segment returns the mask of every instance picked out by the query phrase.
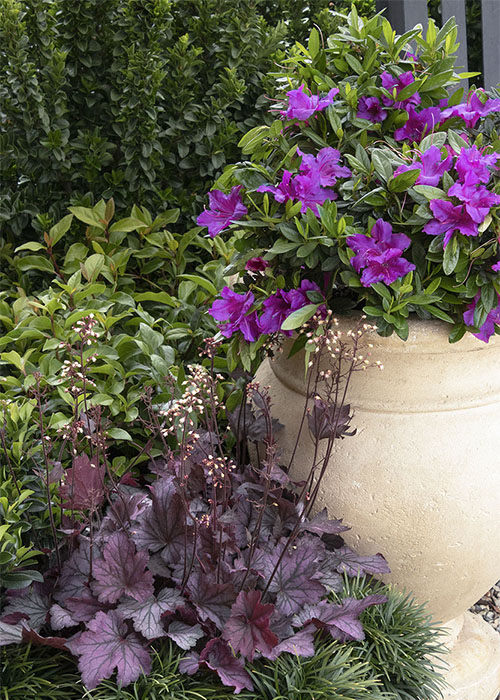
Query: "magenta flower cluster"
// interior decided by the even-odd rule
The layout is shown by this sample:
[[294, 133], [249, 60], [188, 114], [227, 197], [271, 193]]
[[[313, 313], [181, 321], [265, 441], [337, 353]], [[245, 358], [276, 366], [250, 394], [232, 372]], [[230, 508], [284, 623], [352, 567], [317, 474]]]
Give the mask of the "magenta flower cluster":
[[[500, 154], [483, 155], [475, 145], [469, 148], [462, 148], [456, 160], [454, 169], [458, 176], [458, 180], [448, 189], [448, 200], [440, 199], [431, 200], [429, 205], [434, 218], [425, 225], [423, 229], [425, 233], [436, 236], [444, 234], [443, 249], [447, 246], [455, 232], [468, 236], [479, 236], [479, 227], [484, 221], [493, 206], [500, 204], [500, 196], [489, 190], [485, 185], [491, 178], [491, 168], [495, 168]], [[437, 156], [432, 167], [434, 173], [439, 172], [443, 165], [437, 162]], [[449, 155], [442, 163], [448, 163], [447, 170], [451, 167]]]
[[381, 98], [370, 96], [362, 96], [358, 102], [357, 117], [369, 121], [374, 124], [383, 122], [388, 116], [387, 108], [407, 110], [408, 118], [403, 126], [395, 130], [394, 137], [396, 141], [408, 140], [414, 142], [419, 142], [425, 134], [431, 133], [435, 128], [451, 118], [461, 118], [467, 127], [473, 128], [479, 119], [500, 110], [500, 99], [488, 99], [483, 103], [476, 92], [472, 93], [466, 102], [450, 107], [446, 106], [447, 101], [443, 100], [439, 107], [428, 107], [417, 111], [416, 107], [420, 105], [422, 99], [417, 91], [405, 99], [398, 99], [401, 92], [415, 82], [415, 78], [411, 70], [395, 76], [385, 70], [381, 75], [382, 87], [390, 93], [391, 98], [384, 94]]
[[351, 171], [346, 167], [339, 164], [341, 155], [337, 149], [326, 147], [319, 151], [316, 157], [312, 155], [296, 151], [302, 159], [299, 168], [300, 174], [294, 175], [288, 170], [284, 170], [281, 182], [277, 186], [269, 185], [262, 185], [258, 188], [257, 192], [271, 192], [276, 201], [283, 203], [289, 200], [302, 202], [301, 212], [305, 213], [309, 208], [319, 217], [317, 206], [322, 205], [328, 200], [333, 200], [337, 198], [337, 194], [330, 189], [336, 184], [338, 178], [345, 178], [351, 176]]
[[305, 91], [306, 87], [303, 83], [299, 88], [287, 92], [288, 104], [286, 109], [280, 112], [286, 119], [291, 120], [295, 119], [301, 121], [306, 121], [317, 112], [322, 111], [333, 103], [333, 99], [340, 91], [336, 88], [331, 89], [325, 97], [321, 98], [315, 94], [307, 94]]
[[[500, 296], [497, 295], [497, 305], [488, 314], [485, 321], [481, 326], [478, 333], [473, 334], [479, 339], [487, 343], [491, 336], [495, 334], [495, 324], [500, 325]], [[475, 297], [471, 305], [469, 305], [463, 315], [463, 319], [466, 325], [470, 326], [474, 326], [474, 313], [478, 302], [480, 298], [480, 291]]]
[[[282, 324], [291, 313], [311, 303], [306, 292], [320, 292], [318, 285], [308, 280], [303, 280], [298, 288], [286, 292], [281, 289], [267, 298], [263, 304], [263, 311], [259, 317], [256, 310], [251, 310], [255, 302], [254, 294], [250, 291], [243, 294], [238, 294], [228, 287], [224, 287], [220, 294], [220, 298], [214, 301], [209, 311], [210, 315], [218, 322], [221, 333], [228, 338], [239, 331], [248, 342], [255, 342], [261, 334], [270, 334], [280, 331]], [[326, 307], [322, 304], [318, 309], [319, 314], [326, 314]]]
[[370, 237], [363, 234], [357, 234], [347, 238], [347, 244], [356, 254], [351, 260], [352, 265], [359, 275], [362, 269], [361, 282], [363, 286], [368, 287], [380, 281], [390, 284], [415, 269], [414, 265], [402, 257], [402, 253], [409, 247], [411, 242], [410, 238], [403, 234], [393, 234], [391, 224], [379, 218], [372, 228]]

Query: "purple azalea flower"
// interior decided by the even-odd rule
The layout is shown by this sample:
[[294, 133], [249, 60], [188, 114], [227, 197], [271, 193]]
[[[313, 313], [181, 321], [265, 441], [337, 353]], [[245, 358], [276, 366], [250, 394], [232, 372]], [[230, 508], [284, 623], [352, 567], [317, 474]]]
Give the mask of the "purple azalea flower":
[[288, 108], [280, 113], [288, 119], [296, 119], [301, 121], [305, 121], [311, 117], [315, 112], [321, 111], [333, 103], [333, 98], [338, 94], [339, 90], [335, 87], [329, 91], [326, 97], [322, 98], [314, 94], [309, 95], [304, 92], [305, 86], [303, 83], [298, 89], [292, 90], [286, 93], [289, 99]]
[[[307, 291], [313, 291], [321, 293], [319, 286], [316, 283], [309, 280], [302, 280], [298, 289], [290, 290], [288, 293], [288, 298], [290, 303], [291, 311], [294, 311], [307, 305], [312, 303], [307, 296]], [[317, 314], [318, 313], [322, 315], [326, 313], [326, 307], [323, 305], [318, 308]]]
[[355, 270], [359, 273], [364, 268], [361, 278], [363, 286], [368, 287], [379, 281], [389, 284], [402, 277], [410, 271], [416, 269], [414, 265], [402, 257], [402, 252], [408, 248], [411, 243], [410, 238], [403, 234], [393, 234], [391, 224], [378, 218], [372, 229], [370, 238], [363, 234], [357, 234], [347, 238], [347, 244], [356, 254], [350, 261]]
[[428, 149], [420, 154], [420, 162], [416, 161], [409, 165], [402, 165], [394, 173], [395, 176], [407, 171], [417, 169], [421, 171], [416, 181], [416, 184], [428, 185], [433, 186], [437, 186], [444, 172], [450, 169], [453, 161], [451, 156], [447, 156], [443, 161], [441, 151], [437, 146], [432, 146]]
[[496, 164], [500, 156], [497, 152], [486, 156], [474, 145], [470, 149], [462, 148], [456, 162], [455, 167], [460, 179], [464, 181], [467, 175], [474, 175], [477, 182], [487, 183], [491, 176], [491, 172], [488, 168], [497, 168]]
[[248, 342], [253, 342], [259, 337], [259, 330], [256, 313], [247, 314], [255, 301], [254, 294], [250, 291], [245, 294], [238, 294], [226, 286], [222, 290], [220, 294], [220, 298], [214, 301], [211, 308], [209, 310], [209, 314], [217, 321], [228, 322], [218, 326], [221, 332], [225, 337], [231, 337], [235, 332], [240, 331]]
[[[382, 86], [392, 94], [396, 87], [396, 96], [406, 87], [415, 81], [412, 71], [408, 71], [396, 77], [385, 71], [381, 74]], [[391, 106], [397, 109], [404, 109], [409, 105], [419, 105], [421, 101], [419, 93], [415, 92], [414, 94], [405, 100], [397, 101], [384, 95], [382, 96], [382, 100], [385, 106]]]
[[468, 214], [475, 223], [482, 223], [489, 212], [492, 206], [500, 203], [500, 196], [490, 191], [483, 185], [477, 186], [477, 179], [472, 173], [468, 173], [465, 179], [465, 183], [456, 183], [448, 190], [448, 194], [457, 198], [464, 203], [465, 208]]
[[[263, 303], [263, 312], [258, 320], [260, 331], [265, 334], [270, 334], [280, 331], [282, 325], [285, 319], [289, 316], [292, 311], [291, 304], [287, 293], [282, 290], [278, 290], [277, 292], [266, 299]], [[291, 335], [291, 331], [286, 331], [285, 335]]]
[[275, 200], [282, 203], [295, 198], [295, 192], [292, 178], [292, 174], [289, 170], [284, 170], [281, 182], [276, 186], [268, 185], [262, 185], [257, 188], [257, 192], [269, 192], [273, 194]]
[[496, 262], [498, 263], [493, 264], [491, 269], [496, 272], [500, 272], [500, 261]]
[[[498, 305], [489, 312], [485, 321], [480, 328], [479, 332], [472, 334], [479, 339], [487, 343], [488, 343], [490, 337], [495, 334], [495, 325], [500, 325], [500, 296], [497, 295]], [[471, 305], [469, 305], [463, 315], [463, 319], [466, 325], [470, 326], [474, 326], [474, 312], [477, 304], [480, 298], [480, 292], [478, 292]]]
[[316, 157], [311, 154], [306, 154], [298, 149], [297, 154], [302, 157], [300, 168], [300, 172], [306, 174], [313, 170], [317, 169], [319, 173], [321, 186], [325, 187], [334, 186], [338, 178], [343, 177], [348, 177], [352, 174], [349, 168], [339, 165], [341, 155], [338, 150], [330, 147], [325, 147], [319, 151]]
[[337, 194], [331, 190], [325, 189], [321, 187], [321, 178], [319, 169], [317, 170], [311, 170], [304, 174], [296, 176], [294, 180], [295, 198], [302, 202], [301, 212], [305, 213], [309, 207], [317, 217], [319, 215], [317, 205], [323, 205], [325, 201], [337, 199]]
[[394, 132], [394, 137], [396, 141], [407, 140], [418, 142], [421, 140], [424, 133], [429, 134], [441, 122], [441, 111], [436, 107], [430, 107], [417, 112], [411, 104], [408, 109], [408, 119], [405, 124]]
[[423, 227], [423, 231], [430, 235], [439, 235], [444, 234], [443, 248], [446, 247], [455, 231], [467, 236], [477, 236], [479, 232], [477, 224], [470, 216], [463, 205], [454, 206], [452, 202], [443, 200], [435, 199], [430, 201], [429, 205], [435, 219], [429, 222]]
[[208, 192], [210, 209], [206, 209], [197, 217], [197, 224], [208, 228], [209, 235], [213, 238], [221, 231], [229, 226], [233, 221], [237, 221], [247, 214], [248, 210], [242, 202], [240, 195], [241, 185], [232, 188], [230, 193], [226, 196], [222, 191], [216, 190]]
[[481, 117], [484, 117], [491, 113], [500, 111], [500, 99], [488, 99], [483, 103], [480, 99], [477, 93], [473, 93], [468, 99], [466, 103], [461, 103], [447, 109], [443, 112], [443, 119], [447, 119], [453, 117], [458, 117], [464, 120], [467, 127], [473, 128]]
[[387, 116], [387, 112], [384, 110], [380, 101], [377, 97], [361, 97], [358, 103], [358, 110], [356, 116], [361, 119], [365, 119], [373, 123], [379, 123], [385, 120]]
[[251, 272], [262, 272], [268, 267], [270, 263], [262, 257], [255, 257], [251, 258], [246, 262], [245, 269]]
[[284, 170], [282, 181], [276, 187], [271, 185], [262, 185], [256, 190], [260, 192], [271, 192], [277, 201], [283, 203], [289, 199], [302, 201], [301, 211], [305, 213], [309, 207], [318, 217], [317, 204], [323, 205], [326, 200], [335, 200], [337, 196], [332, 190], [322, 189], [319, 168], [309, 170], [304, 174], [295, 176], [292, 180], [292, 172]]

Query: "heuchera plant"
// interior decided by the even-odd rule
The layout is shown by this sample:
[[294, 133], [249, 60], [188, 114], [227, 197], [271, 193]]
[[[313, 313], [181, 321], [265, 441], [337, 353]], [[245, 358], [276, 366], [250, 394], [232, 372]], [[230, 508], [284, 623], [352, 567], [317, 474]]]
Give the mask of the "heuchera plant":
[[[7, 592], [7, 603], [0, 616], [0, 645], [26, 641], [67, 649], [78, 657], [83, 682], [90, 690], [115, 673], [119, 685], [127, 685], [151, 669], [150, 648], [154, 641], [168, 638], [187, 653], [179, 668], [190, 675], [202, 668], [215, 670], [223, 683], [238, 692], [253, 685], [245, 665], [259, 656], [272, 660], [285, 653], [313, 656], [315, 635], [326, 635], [341, 641], [364, 639], [360, 615], [369, 606], [386, 602], [386, 597], [375, 592], [361, 599], [340, 595], [342, 602], [333, 602], [331, 592], [343, 594], [343, 576], [375, 575], [390, 571], [382, 555], [360, 556], [344, 544], [341, 533], [348, 528], [339, 520], [329, 519], [325, 510], [314, 515], [312, 508], [335, 440], [349, 434], [350, 406], [335, 403], [340, 377], [340, 358], [350, 363], [349, 375], [367, 365], [357, 354], [361, 339], [372, 328], [365, 325], [344, 340], [330, 323], [323, 323], [323, 335], [312, 343], [311, 364], [318, 363], [311, 392], [316, 395], [322, 382], [324, 399], [316, 400], [306, 422], [314, 441], [327, 440], [325, 460], [313, 465], [307, 482], [294, 483], [280, 463], [274, 435], [281, 425], [271, 418], [269, 396], [256, 384], [232, 391], [225, 406], [221, 404], [219, 379], [213, 371], [218, 343], [208, 343], [210, 369], [194, 365], [180, 392], [171, 385], [169, 402], [155, 407], [148, 389], [143, 424], [152, 444], [159, 440], [163, 445], [163, 454], [152, 456], [151, 472], [141, 484], [129, 472], [117, 484], [109, 467], [109, 445], [98, 428], [95, 413], [90, 408], [83, 431], [79, 417], [66, 429], [73, 448], [72, 465], [63, 472], [59, 488], [64, 540], [59, 542], [42, 582]], [[256, 466], [248, 465], [247, 441], [263, 445], [264, 453]], [[332, 371], [321, 374], [317, 369], [325, 351], [331, 355]]]
[[[233, 239], [236, 251], [226, 274], [238, 275], [237, 282], [224, 289], [210, 311], [224, 336], [233, 338], [232, 351], [241, 355], [243, 346], [251, 342], [250, 357], [268, 334], [296, 330], [311, 316], [331, 308], [335, 313], [358, 309], [376, 320], [380, 335], [396, 334], [407, 339], [409, 314], [450, 324], [450, 342], [458, 341], [468, 330], [486, 343], [497, 330], [500, 318], [500, 268], [498, 238], [500, 143], [494, 131], [487, 138], [482, 129], [489, 116], [500, 112], [500, 99], [491, 99], [481, 90], [454, 89], [458, 80], [469, 75], [455, 73], [456, 27], [451, 19], [439, 32], [431, 20], [425, 39], [418, 28], [398, 38], [382, 16], [361, 20], [353, 8], [346, 25], [324, 43], [316, 30], [312, 31], [307, 49], [299, 44], [290, 53], [285, 71], [277, 76], [281, 92], [274, 108], [277, 118], [271, 126], [256, 126], [239, 142], [250, 161], [230, 166], [215, 185], [227, 199], [225, 228], [219, 228], [220, 212], [212, 206], [200, 215], [198, 223]], [[416, 43], [418, 53], [411, 53], [410, 40]]]

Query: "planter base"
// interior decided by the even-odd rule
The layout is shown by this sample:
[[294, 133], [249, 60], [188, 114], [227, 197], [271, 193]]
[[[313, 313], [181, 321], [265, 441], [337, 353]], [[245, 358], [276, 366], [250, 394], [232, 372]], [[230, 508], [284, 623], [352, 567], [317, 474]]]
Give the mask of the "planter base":
[[448, 667], [444, 675], [449, 688], [443, 692], [443, 700], [496, 700], [497, 696], [500, 691], [500, 635], [486, 622], [480, 617], [468, 612], [449, 623], [451, 639], [447, 645], [451, 652], [443, 658]]

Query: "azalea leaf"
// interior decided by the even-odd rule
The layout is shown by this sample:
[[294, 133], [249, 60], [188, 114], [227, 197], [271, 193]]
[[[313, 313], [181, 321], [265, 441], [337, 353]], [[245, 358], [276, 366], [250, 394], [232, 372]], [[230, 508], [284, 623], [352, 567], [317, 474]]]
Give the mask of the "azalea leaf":
[[29, 620], [29, 627], [38, 632], [46, 622], [50, 607], [49, 597], [43, 596], [32, 588], [29, 589], [24, 589], [21, 595], [17, 595], [10, 598], [2, 613], [2, 618], [19, 612]]
[[241, 591], [231, 609], [231, 615], [224, 628], [222, 636], [230, 645], [233, 650], [252, 662], [256, 650], [266, 655], [277, 645], [278, 639], [270, 628], [270, 618], [274, 611], [274, 605], [261, 603], [261, 592], [253, 590], [247, 592]]
[[95, 563], [93, 569], [94, 580], [93, 589], [100, 601], [108, 603], [115, 603], [123, 596], [128, 596], [142, 602], [153, 593], [153, 577], [151, 572], [145, 570], [148, 559], [148, 555], [144, 552], [136, 552], [134, 544], [124, 532], [115, 532], [110, 537], [103, 551], [103, 558]]
[[353, 577], [366, 574], [379, 574], [390, 573], [390, 569], [383, 555], [379, 554], [365, 556], [359, 555], [347, 546], [334, 550], [329, 556], [331, 563], [335, 563], [336, 570], [340, 573], [345, 573]]
[[183, 650], [188, 650], [195, 646], [198, 640], [204, 636], [204, 632], [199, 624], [192, 626], [179, 621], [173, 621], [169, 626], [167, 636], [171, 639]]
[[345, 598], [340, 606], [326, 601], [323, 601], [315, 606], [314, 615], [311, 619], [317, 627], [327, 629], [332, 637], [341, 641], [355, 640], [362, 641], [365, 637], [364, 631], [359, 616], [366, 608], [372, 605], [381, 604], [387, 602], [387, 596], [377, 594], [367, 596], [361, 600], [350, 598]]
[[270, 577], [277, 563], [278, 565], [276, 572], [270, 583], [269, 591], [277, 594], [276, 605], [283, 614], [288, 615], [295, 613], [306, 603], [313, 603], [321, 598], [325, 591], [324, 586], [318, 581], [313, 578], [318, 568], [316, 560], [317, 556], [317, 550], [308, 547], [302, 542], [300, 547], [287, 550], [279, 564], [280, 552], [276, 551], [263, 557], [263, 565], [266, 579]]
[[76, 510], [93, 511], [104, 501], [104, 483], [105, 467], [98, 465], [96, 457], [91, 460], [86, 454], [82, 455], [73, 457], [72, 467], [67, 470], [63, 484], [60, 489], [60, 494], [63, 501], [63, 507]]
[[141, 602], [129, 599], [120, 604], [117, 608], [124, 618], [132, 619], [135, 630], [139, 632], [148, 639], [154, 639], [166, 635], [161, 621], [162, 615], [169, 612], [173, 612], [180, 606], [185, 604], [185, 600], [179, 592], [171, 588], [165, 588], [156, 596], [152, 596]]
[[139, 549], [148, 549], [154, 552], [162, 550], [162, 556], [166, 563], [176, 563], [184, 556], [185, 542], [186, 535], [189, 543], [192, 547], [193, 531], [192, 527], [186, 525], [186, 515], [181, 497], [176, 493], [173, 477], [169, 476], [157, 480], [151, 489], [151, 503], [137, 519], [133, 534], [134, 541]]
[[271, 660], [275, 660], [280, 654], [285, 652], [293, 654], [294, 656], [307, 657], [311, 657], [315, 655], [314, 638], [316, 630], [311, 623], [303, 629], [284, 640], [274, 647], [269, 654], [264, 654]]
[[135, 633], [127, 633], [127, 625], [121, 618], [118, 612], [113, 610], [107, 613], [98, 612], [95, 618], [88, 623], [86, 630], [73, 640], [68, 641], [66, 645], [73, 654], [79, 656], [79, 669], [82, 675], [83, 682], [88, 689], [93, 689], [103, 680], [110, 677], [116, 669], [117, 673], [117, 681], [120, 686], [125, 686], [137, 680], [142, 673], [148, 674], [151, 669], [151, 660], [148, 652]]
[[235, 694], [244, 689], [253, 690], [253, 685], [251, 679], [244, 666], [244, 662], [233, 655], [228, 645], [220, 638], [210, 640], [200, 655], [200, 662], [204, 663], [211, 669], [217, 672], [222, 683], [227, 686], [235, 686]]
[[231, 613], [231, 606], [235, 602], [237, 595], [236, 591], [232, 583], [226, 583], [218, 584], [209, 582], [202, 574], [196, 573], [190, 576], [188, 587], [189, 596], [196, 608], [202, 621], [206, 620], [210, 620], [215, 623], [220, 630], [222, 630]]

